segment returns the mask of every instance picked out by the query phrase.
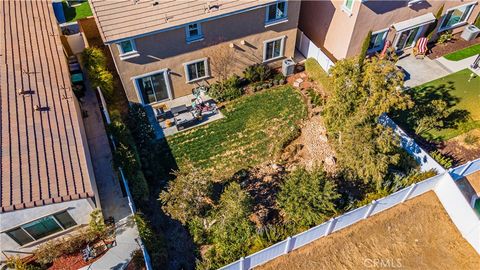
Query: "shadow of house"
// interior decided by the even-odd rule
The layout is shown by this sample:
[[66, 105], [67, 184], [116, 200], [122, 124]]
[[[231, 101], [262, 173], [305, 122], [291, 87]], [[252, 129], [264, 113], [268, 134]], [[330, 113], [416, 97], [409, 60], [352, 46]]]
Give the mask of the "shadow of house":
[[[413, 3], [409, 6], [408, 5], [409, 0], [405, 0], [401, 1], [366, 1], [362, 3], [365, 7], [369, 8], [372, 11], [377, 14], [383, 14], [395, 11], [397, 9], [409, 7], [411, 10], [418, 11], [430, 8], [431, 6], [427, 1], [423, 1], [415, 3]], [[388, 4], [386, 3], [384, 2], [388, 2]]]
[[[299, 29], [305, 33], [308, 33], [308, 37], [317, 47], [323, 48], [324, 43], [332, 21], [334, 15], [336, 10], [335, 6], [329, 1], [303, 1], [300, 12]], [[321, 16], [319, 16], [318, 10], [322, 10]]]

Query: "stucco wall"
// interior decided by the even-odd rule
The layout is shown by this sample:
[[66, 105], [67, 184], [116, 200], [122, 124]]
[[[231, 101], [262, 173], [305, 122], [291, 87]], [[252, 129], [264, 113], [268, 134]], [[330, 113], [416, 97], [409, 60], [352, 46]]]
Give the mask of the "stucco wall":
[[[4, 231], [45, 216], [64, 210], [68, 210], [69, 213], [78, 225], [84, 224], [88, 224], [90, 214], [94, 208], [93, 202], [89, 199], [80, 199], [61, 203], [57, 203], [31, 208], [3, 213], [0, 214], [0, 250], [3, 252], [8, 251], [12, 251], [29, 252], [34, 250], [37, 245], [56, 237], [72, 231], [76, 226], [43, 239], [26, 245], [22, 247], [7, 235]], [[0, 254], [0, 262], [6, 259], [2, 252]], [[25, 255], [23, 254], [18, 254], [10, 252], [6, 252], [7, 255]]]
[[[131, 77], [166, 68], [170, 69], [170, 76], [173, 98], [179, 97], [190, 94], [196, 83], [186, 83], [183, 63], [207, 57], [212, 50], [216, 50], [223, 46], [227, 47], [232, 42], [235, 46], [236, 61], [232, 62], [232, 70], [239, 74], [247, 66], [262, 61], [263, 51], [263, 41], [271, 39], [286, 36], [284, 51], [285, 57], [293, 57], [295, 48], [296, 32], [300, 7], [300, 1], [288, 1], [288, 21], [274, 25], [265, 27], [265, 8], [256, 9], [251, 11], [221, 18], [201, 23], [204, 40], [187, 44], [185, 38], [185, 28], [181, 28], [142, 37], [135, 39], [136, 48], [140, 56], [125, 60], [120, 60], [118, 48], [115, 44], [109, 45], [117, 67], [118, 72], [122, 80], [128, 99], [133, 102], [140, 102]], [[210, 83], [215, 81], [215, 74], [211, 74], [213, 78], [207, 81]], [[279, 66], [281, 62], [276, 60], [272, 64]], [[242, 39], [246, 41], [245, 45], [241, 44]]]
[[[456, 6], [459, 6], [476, 1], [463, 0], [439, 1], [432, 0], [415, 3], [409, 8], [406, 1], [365, 1], [362, 3], [355, 1], [351, 17], [342, 10], [343, 0], [335, 0], [333, 1], [303, 1], [302, 6], [299, 27], [318, 47], [324, 48], [330, 52], [335, 58], [340, 59], [356, 55], [360, 52], [362, 44], [369, 30], [376, 31], [390, 28], [393, 24], [420, 16], [429, 13], [436, 14], [442, 5], [445, 4], [443, 15], [449, 9]], [[468, 20], [469, 23], [473, 22], [480, 10], [479, 6], [477, 3]], [[392, 41], [395, 34], [394, 28], [389, 33], [387, 38]], [[462, 31], [464, 27], [458, 27], [453, 30], [454, 33]]]

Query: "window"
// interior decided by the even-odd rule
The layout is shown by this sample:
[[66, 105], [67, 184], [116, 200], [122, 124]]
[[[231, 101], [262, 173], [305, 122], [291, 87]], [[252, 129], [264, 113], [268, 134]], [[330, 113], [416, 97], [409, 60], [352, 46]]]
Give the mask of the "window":
[[134, 40], [127, 40], [117, 43], [117, 44], [120, 54], [120, 58], [123, 60], [130, 58], [135, 57], [139, 55], [137, 51], [136, 52], [136, 48]]
[[264, 53], [263, 58], [264, 62], [274, 60], [283, 57], [283, 53], [284, 41], [285, 37], [283, 37], [273, 40], [265, 41], [264, 44]]
[[348, 12], [349, 13], [351, 13], [354, 1], [355, 0], [345, 0], [343, 4], [342, 9]]
[[448, 10], [444, 17], [444, 18], [440, 27], [440, 30], [445, 30], [451, 28], [452, 28], [461, 24], [467, 20], [472, 10], [475, 3], [471, 3], [473, 4], [466, 5], [452, 9]]
[[207, 60], [206, 58], [204, 59], [198, 60], [184, 64], [186, 77], [187, 82], [190, 82], [198, 80], [205, 78], [209, 76], [207, 66]]
[[201, 26], [200, 23], [193, 23], [186, 26], [186, 36], [187, 42], [189, 42], [199, 40], [203, 38], [203, 34], [201, 30]]
[[163, 101], [170, 98], [169, 93], [169, 87], [167, 83], [167, 70], [161, 70], [163, 71], [156, 72], [150, 75], [147, 75], [136, 79], [137, 88], [139, 92], [144, 103], [148, 104]]
[[383, 48], [386, 36], [387, 36], [388, 30], [382, 30], [384, 31], [380, 31], [372, 33], [372, 35], [368, 49], [369, 51], [374, 52], [372, 51], [377, 51]]
[[20, 245], [24, 245], [29, 243], [40, 239], [55, 233], [59, 232], [76, 225], [76, 223], [66, 210], [31, 222], [6, 232], [9, 237], [10, 237]]
[[268, 23], [275, 22], [286, 19], [287, 15], [287, 5], [286, 1], [280, 1], [272, 5], [267, 6], [266, 22]]

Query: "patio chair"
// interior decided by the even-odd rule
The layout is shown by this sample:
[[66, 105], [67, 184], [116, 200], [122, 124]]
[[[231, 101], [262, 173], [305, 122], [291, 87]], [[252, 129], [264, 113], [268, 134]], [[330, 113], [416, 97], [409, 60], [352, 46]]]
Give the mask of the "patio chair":
[[419, 38], [413, 51], [414, 54], [417, 59], [424, 59], [425, 56], [428, 49], [427, 45], [428, 41], [429, 40], [425, 37], [421, 37], [423, 38]]

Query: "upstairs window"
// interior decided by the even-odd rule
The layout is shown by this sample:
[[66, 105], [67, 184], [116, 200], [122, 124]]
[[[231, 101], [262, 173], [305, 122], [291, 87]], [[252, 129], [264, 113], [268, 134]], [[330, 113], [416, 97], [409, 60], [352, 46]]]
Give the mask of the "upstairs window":
[[342, 5], [342, 10], [346, 11], [347, 13], [351, 14], [354, 2], [354, 0], [344, 0], [343, 7]]
[[53, 234], [67, 229], [76, 225], [76, 223], [67, 211], [63, 211], [43, 218], [38, 219], [10, 230], [6, 232], [7, 235], [20, 245], [22, 246]]
[[199, 23], [193, 23], [186, 26], [186, 36], [187, 42], [190, 42], [202, 39], [203, 38], [203, 34], [201, 28], [201, 24]]
[[279, 21], [285, 19], [287, 16], [287, 5], [286, 1], [280, 1], [278, 2], [267, 6], [267, 10], [266, 21], [268, 23]]
[[136, 49], [135, 43], [133, 39], [129, 40], [127, 40], [117, 43], [117, 45], [119, 49], [120, 55], [120, 57], [122, 60], [138, 56], [139, 55]]
[[440, 27], [440, 31], [449, 29], [463, 24], [469, 17], [472, 11], [475, 4], [476, 3], [471, 3], [473, 4], [469, 4], [454, 8], [447, 11]]
[[207, 67], [208, 63], [207, 62], [207, 58], [197, 60], [187, 63], [184, 64], [186, 77], [187, 82], [191, 82], [203, 79], [209, 77], [208, 69]]
[[384, 31], [380, 31], [372, 33], [372, 35], [368, 49], [368, 51], [373, 52], [383, 49], [384, 44], [386, 36], [387, 36], [388, 30], [382, 30]]

